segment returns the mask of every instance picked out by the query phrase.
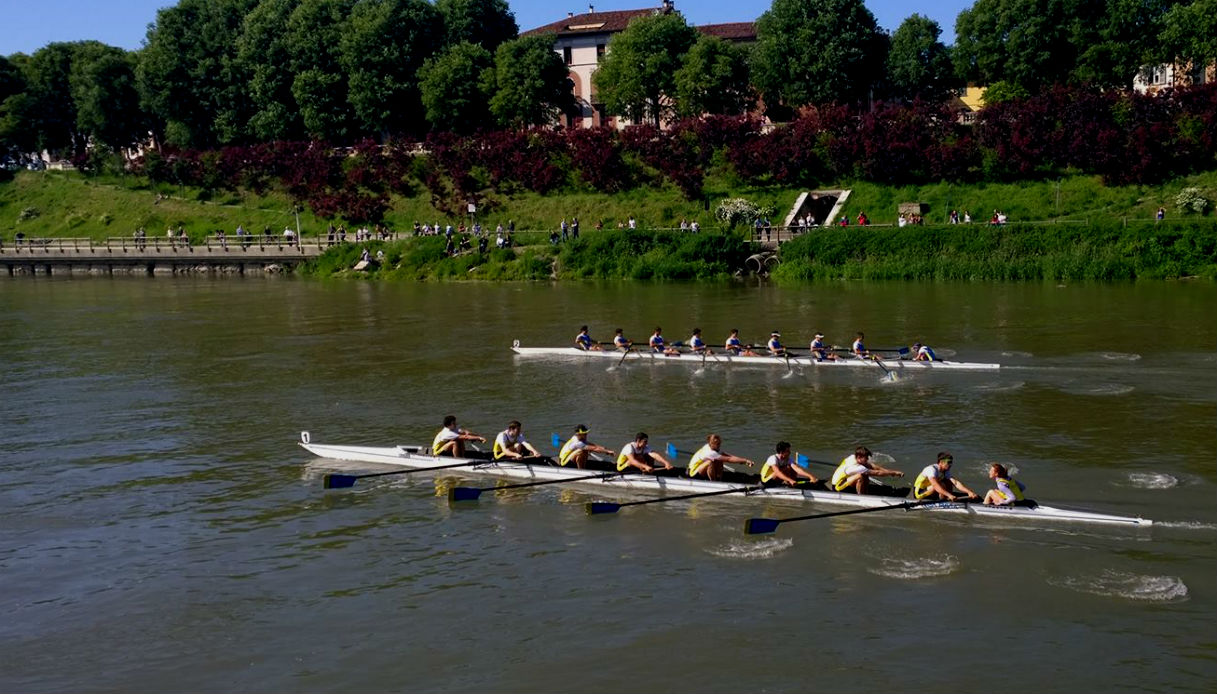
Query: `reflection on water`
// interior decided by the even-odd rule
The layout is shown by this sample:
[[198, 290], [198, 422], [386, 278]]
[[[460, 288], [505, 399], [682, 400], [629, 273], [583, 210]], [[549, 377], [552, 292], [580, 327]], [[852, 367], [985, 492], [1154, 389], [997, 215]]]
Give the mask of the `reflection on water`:
[[[1149, 681], [1164, 689], [1201, 692], [1217, 681], [1217, 663], [1193, 642], [1217, 614], [1217, 598], [1203, 589], [1217, 570], [1214, 450], [1217, 446], [1212, 286], [1146, 283], [1104, 286], [838, 283], [799, 288], [626, 284], [414, 285], [157, 279], [0, 281], [0, 567], [6, 580], [0, 633], [10, 663], [0, 681], [15, 690], [369, 690], [506, 691], [623, 689], [821, 691], [956, 687], [958, 674], [920, 665], [926, 647], [947, 649], [958, 672], [986, 672], [996, 640], [1020, 666], [1019, 688], [1077, 692]], [[584, 502], [653, 498], [610, 485], [497, 490], [495, 479], [470, 471], [370, 478], [347, 490], [321, 490], [322, 474], [385, 471], [383, 467], [314, 460], [294, 443], [303, 428], [321, 442], [375, 445], [427, 444], [447, 413], [488, 438], [519, 418], [533, 443], [550, 454], [549, 435], [589, 423], [594, 441], [616, 450], [644, 430], [656, 445], [694, 449], [715, 431], [731, 453], [761, 460], [787, 440], [825, 475], [858, 444], [911, 479], [942, 449], [953, 452], [959, 477], [981, 491], [990, 459], [1012, 467], [1034, 496], [1055, 505], [1154, 518], [1153, 529], [1026, 524], [896, 511], [784, 524], [775, 536], [742, 536], [744, 518], [785, 518], [828, 510], [788, 499], [727, 497], [641, 506], [611, 517], [588, 518]], [[700, 365], [515, 361], [509, 344], [564, 345], [585, 322], [601, 337], [620, 325], [636, 336], [660, 324], [674, 336], [699, 325], [714, 344], [733, 326], [751, 340], [778, 327], [797, 348], [819, 329], [840, 343], [862, 329], [876, 345], [926, 340], [952, 359], [1006, 363], [997, 373], [901, 373], [891, 381], [878, 369], [737, 369]], [[755, 667], [775, 640], [822, 645], [814, 678], [799, 669]], [[450, 507], [446, 495], [455, 484], [490, 488], [477, 503]], [[1155, 337], [1153, 350], [1119, 351], [1130, 330]], [[1111, 659], [1111, 653], [1153, 653], [1153, 664]], [[961, 617], [941, 625], [943, 604]]]

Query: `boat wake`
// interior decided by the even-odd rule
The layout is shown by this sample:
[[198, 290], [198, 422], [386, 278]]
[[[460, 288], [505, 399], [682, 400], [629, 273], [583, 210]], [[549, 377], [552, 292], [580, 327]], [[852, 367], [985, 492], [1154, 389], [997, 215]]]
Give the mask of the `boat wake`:
[[1131, 600], [1155, 602], [1174, 602], [1186, 600], [1188, 596], [1188, 588], [1180, 578], [1172, 576], [1148, 576], [1111, 570], [1107, 570], [1097, 575], [1087, 576], [1069, 576], [1048, 580], [1051, 584], [1081, 592], [1104, 597], [1117, 597]]
[[724, 558], [746, 560], [771, 558], [793, 547], [793, 540], [789, 538], [767, 538], [759, 541], [733, 541], [728, 544], [708, 549], [707, 552], [712, 555]]
[[1148, 473], [1139, 472], [1129, 474], [1128, 479], [1132, 487], [1143, 489], [1166, 489], [1176, 487], [1179, 483], [1179, 479], [1169, 474], [1160, 472]]
[[1032, 358], [1034, 356], [1033, 353], [1025, 351], [1004, 351], [1001, 353], [1003, 357]]
[[974, 386], [974, 390], [985, 392], [1002, 393], [1017, 390], [1025, 386], [1025, 381], [1018, 381], [1010, 383], [993, 383], [981, 384]]
[[1143, 357], [1139, 354], [1133, 353], [1107, 352], [1103, 352], [1098, 355], [1103, 360], [1114, 361], [1131, 362], [1140, 360]]
[[878, 565], [868, 568], [868, 572], [885, 577], [906, 580], [915, 580], [948, 575], [959, 569], [959, 562], [956, 557], [949, 555], [944, 555], [940, 557], [922, 557], [910, 559], [904, 559], [887, 557], [880, 559]]
[[1125, 395], [1135, 390], [1135, 386], [1124, 384], [1096, 384], [1098, 385], [1080, 386], [1062, 386], [1061, 391], [1073, 395], [1114, 396]]
[[1197, 521], [1155, 521], [1155, 527], [1176, 528], [1194, 530], [1217, 530], [1217, 523], [1213, 523]]

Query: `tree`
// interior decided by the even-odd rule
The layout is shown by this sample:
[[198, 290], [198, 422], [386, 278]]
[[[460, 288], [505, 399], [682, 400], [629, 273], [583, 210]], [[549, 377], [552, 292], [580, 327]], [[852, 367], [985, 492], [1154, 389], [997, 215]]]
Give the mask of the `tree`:
[[767, 103], [796, 107], [808, 104], [855, 101], [866, 97], [871, 87], [881, 76], [887, 52], [887, 38], [878, 27], [874, 17], [861, 0], [774, 0], [772, 7], [757, 20], [758, 40], [753, 53], [753, 78]]
[[76, 128], [76, 109], [70, 93], [70, 76], [72, 63], [77, 51], [77, 45], [70, 43], [51, 43], [35, 52], [22, 66], [27, 86], [26, 92], [28, 100], [23, 103], [24, 116], [22, 125], [31, 131], [34, 148], [55, 153], [66, 153], [73, 156], [84, 151], [85, 140]]
[[23, 63], [28, 63], [28, 57], [19, 53], [10, 59], [0, 56], [0, 153], [30, 152], [35, 148], [31, 130], [27, 125], [31, 114], [31, 101], [22, 68]]
[[752, 95], [747, 55], [742, 48], [716, 37], [702, 36], [686, 54], [682, 65], [675, 75], [676, 110], [681, 116], [695, 117], [704, 114], [737, 115], [744, 113], [755, 100]]
[[515, 38], [519, 32], [514, 14], [510, 11], [506, 0], [437, 0], [436, 7], [442, 17], [446, 35], [445, 46], [452, 46], [462, 42], [469, 42], [479, 45], [488, 51], [494, 52], [500, 44]]
[[[1103, 87], [1129, 88], [1137, 74], [1160, 53], [1161, 38], [1167, 9], [1179, 0], [1106, 0], [1105, 7], [1083, 4], [1079, 7], [1083, 14], [1075, 23], [1074, 41], [1078, 44], [1078, 60], [1071, 73], [1071, 81]], [[1211, 11], [1217, 11], [1217, 3], [1209, 0]], [[1209, 19], [1210, 29], [1217, 30], [1210, 14]], [[1195, 21], [1189, 21], [1189, 26], [1196, 26]]]
[[553, 37], [548, 35], [534, 35], [520, 38], [501, 44], [495, 52], [493, 72], [493, 90], [489, 105], [490, 111], [501, 126], [543, 125], [553, 121], [559, 113], [569, 110], [574, 104], [571, 81], [562, 59], [553, 49]]
[[450, 47], [438, 55], [425, 61], [418, 74], [420, 90], [426, 116], [434, 129], [463, 133], [471, 133], [487, 122], [488, 97], [487, 88], [492, 78], [487, 74], [491, 69], [492, 55], [482, 46], [468, 42], [462, 42]]
[[913, 14], [902, 23], [891, 37], [890, 51], [887, 60], [887, 81], [894, 95], [905, 100], [911, 100], [919, 96], [927, 101], [935, 102], [943, 100], [951, 89], [957, 86], [949, 51], [939, 40], [941, 30], [937, 22], [918, 14]]
[[78, 46], [69, 73], [69, 89], [76, 113], [76, 128], [89, 139], [115, 150], [127, 147], [147, 137], [148, 122], [139, 106], [139, 97], [135, 83], [135, 56], [121, 49], [94, 42], [86, 42]]
[[624, 31], [611, 38], [605, 58], [593, 76], [593, 82], [608, 111], [624, 115], [636, 123], [649, 121], [657, 126], [673, 112], [672, 98], [675, 94], [675, 74], [681, 66], [682, 57], [698, 39], [698, 31], [688, 25], [677, 12], [642, 17], [632, 20]]
[[248, 92], [252, 107], [247, 129], [253, 139], [264, 141], [303, 139], [304, 129], [292, 89], [295, 74], [290, 67], [291, 59], [287, 35], [283, 30], [300, 0], [263, 0], [245, 17], [243, 30], [238, 42], [238, 57], [248, 78]]
[[1194, 0], [1193, 2], [1181, 3], [1174, 6], [1164, 15], [1159, 58], [1165, 62], [1179, 61], [1191, 63], [1196, 66], [1207, 65], [1217, 59], [1217, 0]]
[[239, 39], [244, 18], [254, 7], [256, 0], [180, 0], [177, 5], [158, 10], [156, 22], [149, 27], [136, 72], [138, 88], [144, 109], [163, 123], [166, 137], [172, 143], [186, 146], [209, 147], [238, 141], [244, 137], [249, 115], [246, 87], [248, 81], [242, 73], [238, 53]]
[[423, 132], [425, 127], [416, 76], [425, 59], [434, 53], [436, 37], [440, 36], [443, 29], [441, 16], [432, 5], [424, 0], [365, 0], [354, 5], [340, 40], [341, 62], [347, 74], [349, 99], [364, 131], [383, 136], [396, 132]]
[[290, 16], [286, 28], [286, 37], [289, 59], [289, 70], [294, 74], [292, 91], [306, 134], [315, 139], [340, 142], [349, 141], [358, 134], [354, 132], [355, 116], [349, 99], [348, 76], [341, 63], [340, 44], [345, 23], [356, 0], [301, 0]]

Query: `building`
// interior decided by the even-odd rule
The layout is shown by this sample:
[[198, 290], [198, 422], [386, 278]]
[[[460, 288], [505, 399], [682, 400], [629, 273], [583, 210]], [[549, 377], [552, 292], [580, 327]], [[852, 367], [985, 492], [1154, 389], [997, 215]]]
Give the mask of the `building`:
[[[569, 13], [566, 18], [529, 30], [521, 35], [554, 35], [554, 50], [561, 55], [568, 68], [577, 105], [575, 111], [562, 117], [563, 124], [573, 127], [598, 127], [604, 125], [619, 127], [625, 124], [622, 120], [605, 112], [604, 105], [597, 100], [591, 78], [606, 53], [611, 36], [624, 30], [633, 19], [651, 15], [676, 12], [673, 0], [665, 0], [661, 6], [641, 9], [597, 12], [592, 4], [584, 14]], [[756, 41], [755, 25], [749, 22], [697, 26], [698, 30], [705, 34], [740, 43]]]
[[1145, 67], [1134, 77], [1133, 87], [1137, 92], [1145, 94], [1154, 94], [1164, 89], [1169, 88], [1217, 82], [1217, 62], [1202, 66], [1194, 66], [1188, 63], [1163, 64]]

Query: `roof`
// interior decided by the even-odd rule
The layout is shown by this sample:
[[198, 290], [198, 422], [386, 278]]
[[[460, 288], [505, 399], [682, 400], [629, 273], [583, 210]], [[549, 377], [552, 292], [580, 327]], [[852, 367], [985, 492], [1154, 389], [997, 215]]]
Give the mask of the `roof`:
[[757, 37], [755, 23], [751, 22], [731, 23], [703, 25], [695, 27], [703, 34], [716, 37], [730, 41], [755, 41]]
[[662, 9], [660, 7], [642, 9], [598, 12], [588, 12], [567, 17], [522, 33], [521, 36], [527, 36], [543, 34], [555, 34], [562, 36], [585, 34], [614, 33], [623, 31], [632, 19], [657, 13]]

